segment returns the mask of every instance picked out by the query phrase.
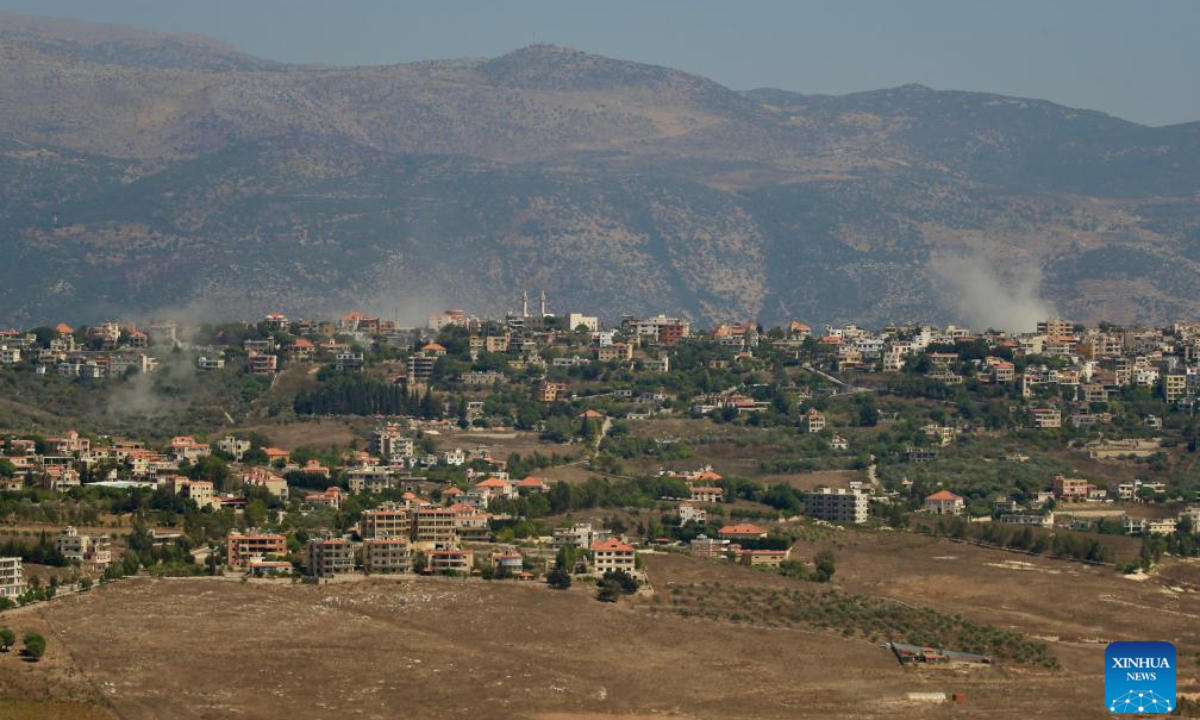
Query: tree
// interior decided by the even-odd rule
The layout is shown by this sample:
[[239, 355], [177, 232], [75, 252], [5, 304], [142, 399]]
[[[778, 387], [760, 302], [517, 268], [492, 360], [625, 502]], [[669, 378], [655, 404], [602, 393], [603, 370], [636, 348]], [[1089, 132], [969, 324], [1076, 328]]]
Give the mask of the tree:
[[8, 652], [16, 642], [16, 636], [14, 632], [11, 628], [5, 627], [0, 629], [0, 652]]
[[835, 561], [833, 553], [828, 550], [823, 550], [816, 555], [815, 562], [814, 579], [819, 582], [829, 582], [835, 573]]
[[561, 567], [555, 566], [547, 575], [547, 583], [553, 588], [563, 590], [570, 588], [572, 581], [571, 573]]
[[23, 655], [36, 661], [40, 659], [45, 654], [46, 646], [46, 642], [43, 636], [35, 632], [29, 632], [24, 637], [24, 646], [22, 652]]
[[624, 570], [611, 570], [605, 572], [601, 582], [610, 582], [615, 584], [616, 588], [625, 594], [632, 594], [636, 592], [639, 586], [638, 580]]
[[604, 602], [615, 603], [619, 599], [620, 593], [620, 586], [615, 580], [607, 579], [602, 579], [598, 584], [598, 588], [596, 596], [597, 600]]

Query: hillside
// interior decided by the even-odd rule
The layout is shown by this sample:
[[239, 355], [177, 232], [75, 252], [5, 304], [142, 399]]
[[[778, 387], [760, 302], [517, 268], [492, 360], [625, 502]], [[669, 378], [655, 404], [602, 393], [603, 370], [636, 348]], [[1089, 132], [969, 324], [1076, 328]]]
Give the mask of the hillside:
[[363, 307], [413, 320], [444, 304], [491, 312], [512, 306], [521, 289], [546, 289], [553, 309], [618, 313], [683, 312], [697, 320], [800, 317], [812, 321], [959, 320], [973, 323], [1026, 322], [1008, 307], [1055, 308], [1077, 320], [1162, 320], [1200, 312], [1200, 219], [1200, 123], [1154, 128], [1043, 101], [911, 86], [835, 97], [762, 90], [739, 93], [691, 74], [541, 44], [494, 58], [350, 68], [296, 66], [261, 60], [201, 38], [4, 14], [0, 21], [0, 244], [11, 261], [0, 265], [0, 324], [95, 319], [187, 306], [239, 316], [274, 309], [307, 314]]

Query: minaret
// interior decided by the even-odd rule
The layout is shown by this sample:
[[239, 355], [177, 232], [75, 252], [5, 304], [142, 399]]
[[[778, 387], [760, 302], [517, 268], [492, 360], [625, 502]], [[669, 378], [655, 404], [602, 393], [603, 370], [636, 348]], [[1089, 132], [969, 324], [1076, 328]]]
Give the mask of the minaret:
[[522, 317], [527, 319], [528, 315], [528, 296], [527, 291], [522, 291]]
[[544, 289], [540, 292], [540, 313], [542, 317], [546, 317], [547, 315], [546, 295]]

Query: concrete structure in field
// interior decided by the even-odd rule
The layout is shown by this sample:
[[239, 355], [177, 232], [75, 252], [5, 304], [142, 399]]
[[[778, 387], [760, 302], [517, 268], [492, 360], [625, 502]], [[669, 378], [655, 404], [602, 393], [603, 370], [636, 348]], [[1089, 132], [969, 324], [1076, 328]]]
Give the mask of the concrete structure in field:
[[594, 542], [590, 547], [595, 575], [602, 575], [606, 572], [613, 571], [622, 571], [632, 574], [636, 568], [636, 553], [634, 547], [614, 538], [610, 538], [602, 542]]
[[368, 573], [392, 573], [409, 572], [412, 568], [412, 557], [411, 548], [406, 537], [375, 537], [364, 540], [363, 545], [363, 568]]
[[739, 562], [743, 565], [754, 567], [771, 567], [776, 568], [780, 567], [783, 561], [788, 559], [788, 550], [745, 550], [740, 553]]
[[807, 514], [811, 517], [832, 522], [860, 524], [865, 523], [868, 517], [868, 497], [860, 491], [840, 488], [821, 488], [806, 495]]
[[341, 538], [311, 539], [308, 544], [308, 565], [307, 569], [309, 577], [324, 578], [329, 578], [353, 572], [355, 564], [353, 547], [349, 541]]
[[282, 556], [287, 554], [287, 544], [285, 535], [276, 534], [246, 533], [248, 534], [231, 533], [227, 540], [227, 564], [234, 567], [243, 567], [252, 562], [260, 561], [269, 556]]
[[23, 563], [20, 557], [0, 557], [0, 597], [14, 599], [24, 594], [28, 590], [24, 578]]

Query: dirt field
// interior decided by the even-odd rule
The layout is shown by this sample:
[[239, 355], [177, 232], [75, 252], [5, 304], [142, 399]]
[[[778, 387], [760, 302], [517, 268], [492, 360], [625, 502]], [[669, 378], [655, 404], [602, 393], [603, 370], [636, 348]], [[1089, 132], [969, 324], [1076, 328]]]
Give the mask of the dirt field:
[[1195, 661], [1200, 647], [1200, 596], [1194, 587], [1181, 587], [1181, 576], [1195, 577], [1195, 565], [1172, 566], [1142, 582], [1126, 578], [1112, 569], [1002, 551], [914, 535], [844, 531], [836, 541], [796, 545], [794, 553], [806, 558], [824, 547], [831, 547], [837, 556], [836, 584], [852, 592], [894, 598], [1046, 639], [1068, 673], [1079, 674], [1079, 684], [1100, 698], [1104, 645], [1113, 640], [1165, 640], [1175, 643], [1182, 663], [1179, 672], [1179, 693], [1200, 692], [1200, 664]]
[[[585, 586], [558, 593], [541, 585], [452, 580], [382, 580], [322, 586], [245, 584], [211, 579], [133, 580], [4, 616], [3, 624], [43, 626], [51, 643], [46, 663], [31, 665], [0, 656], [0, 696], [41, 701], [85, 702], [102, 697], [119, 718], [379, 718], [538, 718], [544, 720], [616, 720], [668, 716], [699, 719], [802, 718], [1082, 718], [1106, 716], [1103, 706], [1103, 642], [1118, 639], [1167, 639], [1180, 648], [1180, 692], [1197, 692], [1195, 654], [1200, 647], [1200, 600], [1194, 591], [1171, 591], [1173, 576], [1134, 582], [1106, 570], [914, 536], [846, 531], [831, 541], [797, 545], [798, 558], [829, 545], [838, 556], [834, 585], [848, 592], [880, 595], [1043, 638], [1064, 666], [1058, 671], [1004, 662], [968, 670], [902, 668], [880, 644], [804, 627], [766, 627], [670, 614], [654, 596], [613, 606], [596, 602]], [[807, 584], [768, 573], [675, 555], [649, 555], [646, 562], [656, 595], [668, 596], [673, 585], [722, 588], [726, 593], [746, 588], [792, 588]], [[909, 692], [967, 693], [966, 703], [929, 704], [906, 700]]]
[[239, 427], [235, 430], [250, 432], [259, 432], [269, 438], [274, 445], [290, 451], [303, 446], [322, 448], [330, 446], [345, 446], [354, 440], [365, 446], [366, 435], [358, 432], [350, 425], [343, 421], [326, 419], [300, 421], [288, 424], [261, 424]]

